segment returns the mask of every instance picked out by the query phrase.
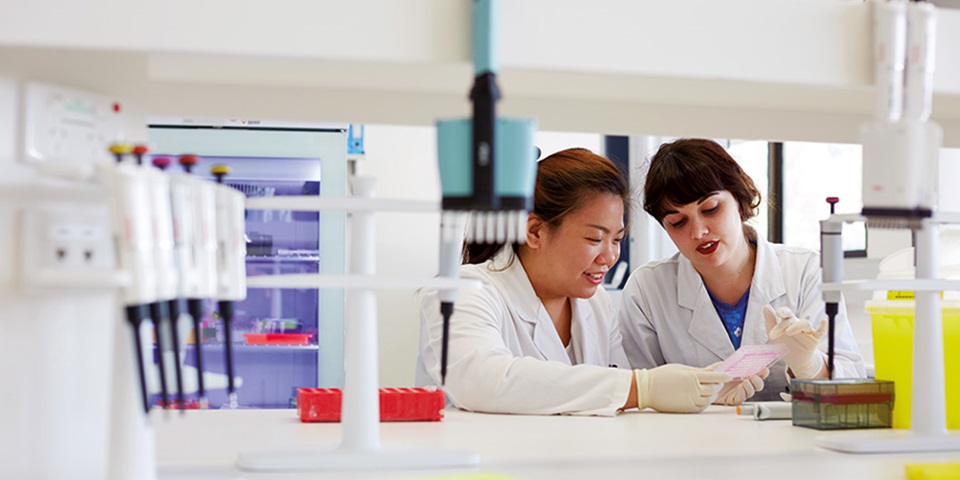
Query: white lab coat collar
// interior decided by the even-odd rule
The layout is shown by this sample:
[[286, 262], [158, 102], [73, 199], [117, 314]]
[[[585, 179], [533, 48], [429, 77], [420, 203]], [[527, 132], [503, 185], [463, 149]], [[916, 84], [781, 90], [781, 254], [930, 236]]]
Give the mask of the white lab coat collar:
[[[595, 312], [591, 307], [588, 299], [571, 298], [572, 315], [571, 326], [571, 340], [576, 350], [576, 354], [581, 363], [600, 365], [605, 365], [605, 358], [601, 354], [602, 350], [594, 348], [584, 351], [583, 345], [606, 345], [610, 340], [601, 337], [598, 328], [598, 323], [602, 320], [594, 317]], [[604, 288], [601, 285], [595, 295], [606, 294], [599, 291]]]
[[755, 271], [751, 287], [751, 292], [748, 302], [744, 329], [746, 333], [743, 339], [744, 344], [763, 344], [768, 342], [763, 311], [764, 306], [781, 297], [786, 295], [787, 291], [782, 271], [782, 266], [771, 244], [762, 238], [758, 237], [757, 242], [757, 255]]
[[[523, 321], [532, 325], [532, 340], [538, 351], [548, 360], [571, 364], [570, 360], [553, 323], [536, 293], [520, 260], [510, 246], [505, 246], [487, 266], [495, 270], [502, 269], [503, 293], [509, 305], [516, 309], [517, 316]], [[585, 299], [571, 298], [571, 341], [577, 351], [575, 355], [585, 363], [604, 364], [599, 352], [591, 348], [584, 359], [583, 344], [598, 345], [604, 344], [599, 338], [593, 310]]]
[[[725, 359], [734, 353], [734, 348], [709, 296], [701, 277], [690, 261], [678, 253], [678, 270], [677, 297], [680, 306], [693, 311], [692, 319], [688, 331], [692, 338], [715, 354], [720, 359]], [[756, 262], [743, 327], [745, 333], [740, 344], [766, 344], [767, 338], [762, 308], [773, 300], [787, 294], [781, 271], [780, 265], [771, 245], [762, 238], [758, 238]], [[755, 326], [757, 322], [761, 323], [760, 328]]]

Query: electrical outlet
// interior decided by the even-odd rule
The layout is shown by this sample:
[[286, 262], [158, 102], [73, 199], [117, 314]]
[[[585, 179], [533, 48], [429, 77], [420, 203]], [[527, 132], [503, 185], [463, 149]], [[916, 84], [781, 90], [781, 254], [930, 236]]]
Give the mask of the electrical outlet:
[[86, 205], [78, 206], [59, 205], [30, 208], [21, 212], [20, 239], [19, 247], [23, 284], [28, 287], [98, 287], [109, 286], [115, 283], [115, 268], [116, 264], [109, 212], [105, 206]]

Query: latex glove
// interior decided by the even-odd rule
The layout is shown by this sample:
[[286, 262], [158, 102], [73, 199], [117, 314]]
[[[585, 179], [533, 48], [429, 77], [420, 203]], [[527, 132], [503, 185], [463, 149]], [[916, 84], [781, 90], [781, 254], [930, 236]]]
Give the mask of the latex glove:
[[776, 311], [768, 304], [764, 308], [764, 314], [769, 341], [773, 343], [778, 343], [786, 346], [786, 352], [783, 359], [796, 378], [817, 378], [826, 367], [825, 361], [827, 357], [817, 347], [828, 327], [828, 323], [824, 318], [815, 331], [808, 319], [799, 320], [788, 307], [782, 307]]
[[714, 403], [724, 405], [739, 405], [764, 388], [764, 380], [769, 374], [769, 369], [765, 369], [757, 374], [742, 380], [736, 380], [726, 383], [720, 391]]
[[643, 409], [649, 407], [660, 412], [677, 413], [696, 413], [705, 409], [716, 397], [724, 383], [731, 381], [731, 374], [715, 371], [708, 368], [700, 368], [677, 364], [668, 364], [651, 369], [639, 369], [634, 371], [637, 387], [638, 409]]

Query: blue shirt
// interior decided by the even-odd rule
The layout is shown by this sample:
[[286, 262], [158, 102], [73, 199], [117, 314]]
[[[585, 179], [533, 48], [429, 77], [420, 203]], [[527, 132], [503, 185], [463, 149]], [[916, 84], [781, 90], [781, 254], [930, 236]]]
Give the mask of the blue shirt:
[[743, 332], [744, 321], [750, 289], [749, 287], [735, 305], [731, 305], [721, 301], [707, 288], [707, 291], [735, 349], [739, 349]]

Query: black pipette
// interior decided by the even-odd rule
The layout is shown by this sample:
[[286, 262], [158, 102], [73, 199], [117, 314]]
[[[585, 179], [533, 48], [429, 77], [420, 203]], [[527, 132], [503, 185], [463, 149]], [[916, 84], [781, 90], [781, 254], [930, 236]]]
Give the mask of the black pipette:
[[198, 402], [201, 409], [205, 409], [208, 405], [205, 390], [203, 375], [203, 358], [201, 350], [202, 339], [201, 322], [203, 309], [201, 299], [191, 298], [187, 300], [188, 310], [193, 322], [194, 331], [196, 364], [198, 379]]
[[223, 321], [224, 333], [226, 370], [228, 383], [228, 402], [231, 407], [237, 406], [237, 397], [235, 389], [233, 373], [232, 339], [231, 330], [231, 321], [233, 317], [233, 301], [219, 301], [218, 306], [219, 314]]
[[162, 404], [164, 409], [169, 408], [169, 397], [165, 371], [165, 363], [163, 357], [163, 352], [165, 348], [164, 329], [164, 324], [167, 316], [165, 302], [154, 302], [149, 304], [150, 317], [154, 323], [156, 342], [156, 347], [158, 354], [158, 367], [160, 380], [161, 396]]
[[144, 413], [149, 413], [149, 398], [147, 392], [145, 377], [145, 372], [140, 331], [141, 324], [144, 317], [142, 305], [130, 305], [125, 308], [127, 320], [130, 325], [133, 334], [134, 352], [137, 362], [139, 381]]
[[180, 361], [179, 334], [178, 326], [181, 313], [179, 299], [172, 299], [167, 302], [169, 312], [170, 328], [175, 359], [174, 363], [175, 373], [175, 378], [177, 390], [177, 399], [180, 409], [185, 410], [185, 403], [183, 383], [182, 372]]

